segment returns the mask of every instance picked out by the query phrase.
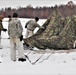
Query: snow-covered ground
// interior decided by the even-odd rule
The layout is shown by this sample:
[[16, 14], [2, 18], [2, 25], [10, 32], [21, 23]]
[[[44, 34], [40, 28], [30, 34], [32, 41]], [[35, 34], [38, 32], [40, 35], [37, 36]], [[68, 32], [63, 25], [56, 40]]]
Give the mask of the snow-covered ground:
[[[11, 75], [14, 74], [18, 75], [17, 74], [21, 75], [23, 74], [28, 75], [30, 74], [35, 75], [40, 74], [38, 75], [42, 74], [45, 75], [43, 74], [48, 75], [48, 74], [51, 75], [76, 75], [76, 52], [75, 48], [74, 50], [67, 51], [67, 50], [65, 51], [61, 50], [57, 51], [46, 49], [45, 51], [36, 49], [35, 47], [34, 50], [35, 51], [25, 50], [25, 54], [28, 55], [28, 56], [31, 61], [31, 63], [28, 61], [28, 60], [24, 62], [19, 62], [18, 60], [15, 62], [11, 61], [10, 56], [10, 46], [9, 39], [6, 39], [9, 37], [7, 33], [8, 32], [2, 32], [2, 47], [4, 48], [0, 49], [0, 75], [2, 74], [9, 75], [7, 74]], [[26, 29], [24, 28], [25, 24], [29, 19], [20, 19], [24, 29], [23, 34], [24, 36], [25, 34]], [[2, 20], [4, 21], [3, 24], [5, 28], [8, 28], [8, 22], [5, 22], [6, 19]], [[39, 23], [41, 25], [46, 21], [44, 20], [40, 20]], [[33, 63], [39, 58], [40, 57], [41, 57], [40, 60], [38, 60], [35, 64], [31, 64]], [[18, 58], [18, 52], [17, 54], [17, 60]], [[36, 30], [35, 33], [37, 30], [36, 28]]]

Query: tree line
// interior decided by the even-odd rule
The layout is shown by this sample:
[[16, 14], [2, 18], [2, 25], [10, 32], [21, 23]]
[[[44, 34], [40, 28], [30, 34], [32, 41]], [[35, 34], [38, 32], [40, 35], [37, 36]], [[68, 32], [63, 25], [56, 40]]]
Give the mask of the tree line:
[[61, 14], [64, 18], [68, 16], [76, 15], [76, 5], [71, 1], [69, 2], [65, 5], [57, 5], [49, 7], [43, 6], [45, 7], [39, 7], [33, 8], [33, 7], [29, 5], [26, 7], [13, 8], [9, 7], [4, 9], [3, 8], [0, 10], [0, 14], [4, 16], [4, 17], [8, 17], [8, 15], [9, 15], [13, 16], [11, 15], [15, 12], [17, 12], [20, 18], [33, 18], [37, 16], [42, 19], [45, 19], [49, 17], [52, 13], [54, 11], [57, 9]]

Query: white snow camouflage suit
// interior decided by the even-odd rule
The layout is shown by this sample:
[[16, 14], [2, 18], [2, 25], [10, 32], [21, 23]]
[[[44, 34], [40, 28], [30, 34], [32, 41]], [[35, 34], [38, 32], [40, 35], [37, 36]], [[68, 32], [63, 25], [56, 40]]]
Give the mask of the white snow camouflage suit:
[[22, 34], [23, 30], [20, 20], [17, 19], [19, 18], [13, 18], [9, 23], [8, 28], [8, 32], [10, 39], [10, 48], [11, 54], [11, 58], [13, 61], [16, 60], [16, 49], [17, 49], [19, 56], [19, 58], [25, 58], [24, 53], [22, 41], [20, 41], [20, 37]]

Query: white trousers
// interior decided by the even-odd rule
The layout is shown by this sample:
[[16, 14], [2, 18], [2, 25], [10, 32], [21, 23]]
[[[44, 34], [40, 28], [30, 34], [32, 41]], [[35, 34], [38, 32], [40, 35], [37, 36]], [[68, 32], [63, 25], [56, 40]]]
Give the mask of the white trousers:
[[25, 38], [32, 37], [30, 36], [34, 35], [34, 32], [27, 29], [26, 31]]
[[19, 58], [25, 58], [24, 53], [22, 40], [21, 42], [20, 39], [16, 37], [17, 38], [10, 38], [10, 45], [11, 57], [12, 60], [16, 60], [16, 49], [18, 52]]

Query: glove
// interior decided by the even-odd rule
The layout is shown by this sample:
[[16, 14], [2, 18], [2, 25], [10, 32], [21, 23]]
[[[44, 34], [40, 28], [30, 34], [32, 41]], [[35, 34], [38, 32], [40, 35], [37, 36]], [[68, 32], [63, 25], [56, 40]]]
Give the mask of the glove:
[[20, 41], [24, 40], [23, 39], [23, 35], [20, 36]]
[[8, 31], [6, 30], [8, 29], [3, 29], [4, 32]]

